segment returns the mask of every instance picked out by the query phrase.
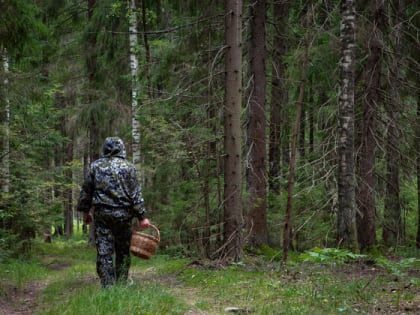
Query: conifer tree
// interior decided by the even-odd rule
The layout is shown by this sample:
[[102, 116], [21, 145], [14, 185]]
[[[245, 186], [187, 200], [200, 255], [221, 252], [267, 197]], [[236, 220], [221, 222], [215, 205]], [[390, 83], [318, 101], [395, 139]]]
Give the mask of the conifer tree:
[[243, 239], [242, 230], [243, 226], [242, 207], [242, 164], [241, 115], [242, 93], [242, 53], [241, 49], [242, 39], [242, 11], [243, 5], [242, 0], [225, 0], [225, 42], [226, 46], [225, 59], [225, 89], [224, 112], [224, 146], [225, 150], [224, 173], [224, 246], [223, 252], [224, 258], [236, 261], [241, 261], [243, 254]]

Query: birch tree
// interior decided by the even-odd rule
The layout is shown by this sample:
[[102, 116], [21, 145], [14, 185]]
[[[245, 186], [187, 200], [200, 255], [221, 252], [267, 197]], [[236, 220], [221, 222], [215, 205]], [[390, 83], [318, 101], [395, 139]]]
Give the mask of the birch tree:
[[134, 165], [139, 165], [141, 157], [140, 146], [140, 124], [137, 115], [139, 105], [138, 104], [138, 77], [139, 65], [137, 53], [138, 45], [137, 25], [138, 21], [137, 15], [136, 0], [128, 0], [129, 12], [129, 35], [130, 57], [130, 65], [132, 85], [131, 90], [131, 94], [132, 126], [132, 156]]
[[356, 211], [355, 194], [354, 142], [354, 82], [355, 60], [355, 30], [356, 20], [355, 9], [353, 0], [342, 0], [340, 5], [341, 19], [340, 31], [341, 53], [341, 57], [339, 65], [340, 73], [339, 109], [338, 144], [338, 237], [339, 245], [346, 248], [357, 249]]

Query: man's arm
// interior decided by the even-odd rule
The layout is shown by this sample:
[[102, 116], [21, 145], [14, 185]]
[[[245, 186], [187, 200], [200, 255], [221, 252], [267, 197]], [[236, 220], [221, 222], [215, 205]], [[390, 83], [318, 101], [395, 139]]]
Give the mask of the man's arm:
[[90, 210], [92, 205], [93, 189], [94, 191], [92, 176], [90, 170], [86, 175], [81, 189], [77, 206], [77, 211], [83, 212], [88, 214]]

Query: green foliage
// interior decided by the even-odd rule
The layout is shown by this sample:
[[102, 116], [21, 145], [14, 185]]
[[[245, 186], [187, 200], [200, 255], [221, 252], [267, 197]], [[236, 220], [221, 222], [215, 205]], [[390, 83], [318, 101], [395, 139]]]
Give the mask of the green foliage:
[[31, 35], [33, 35], [36, 27], [41, 25], [35, 20], [35, 13], [38, 12], [38, 7], [29, 2], [24, 0], [9, 0], [0, 2], [0, 48], [6, 47], [11, 53], [18, 54], [20, 50], [24, 47], [26, 42], [32, 40]]
[[[407, 274], [407, 271], [412, 270], [420, 270], [420, 259], [418, 258], [410, 257], [412, 258], [406, 258], [396, 261], [388, 259], [387, 258], [382, 256], [375, 259], [375, 264], [382, 268], [386, 269], [389, 273], [391, 273], [396, 276], [401, 277]], [[417, 278], [417, 280], [414, 279], [413, 281], [419, 283]]]
[[363, 259], [367, 257], [366, 255], [352, 253], [352, 252], [346, 249], [326, 248], [316, 248], [305, 252], [299, 255], [298, 259], [305, 262], [318, 263], [332, 263], [341, 264], [346, 263], [357, 260]]
[[[52, 99], [58, 88], [47, 89], [44, 85], [43, 89], [32, 90], [29, 95], [23, 94], [15, 96], [11, 108], [13, 118], [10, 123], [11, 130], [9, 139], [11, 148], [10, 159], [10, 193], [1, 200], [0, 222], [5, 230], [1, 235], [2, 248], [5, 252], [15, 255], [28, 254], [32, 245], [32, 240], [39, 232], [43, 233], [45, 228], [62, 221], [63, 204], [61, 198], [50, 198], [58, 186], [64, 187], [69, 184], [69, 179], [63, 176], [64, 168], [49, 169], [50, 164], [54, 159], [58, 148], [62, 147], [64, 142], [63, 135], [56, 129], [61, 113], [55, 110]], [[12, 82], [10, 91], [18, 90], [26, 87], [18, 82]]]
[[416, 224], [413, 224], [418, 218], [419, 213], [418, 208], [418, 189], [417, 184], [415, 178], [411, 178], [413, 179], [408, 179], [402, 182], [400, 194], [400, 200], [402, 211], [402, 216], [404, 224], [405, 235], [406, 241], [409, 245], [414, 247], [414, 240], [415, 240], [418, 227]]
[[11, 231], [7, 229], [2, 228], [1, 230], [0, 228], [0, 264], [1, 264], [7, 261], [14, 253], [15, 246], [18, 241], [18, 236]]

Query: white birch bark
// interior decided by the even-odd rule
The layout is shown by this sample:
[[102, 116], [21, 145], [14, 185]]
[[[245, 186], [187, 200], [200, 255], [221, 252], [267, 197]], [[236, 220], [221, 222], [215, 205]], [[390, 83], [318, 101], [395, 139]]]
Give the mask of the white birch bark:
[[138, 46], [137, 25], [137, 10], [135, 0], [128, 0], [129, 14], [129, 34], [130, 56], [130, 66], [132, 78], [132, 93], [131, 91], [132, 99], [132, 154], [133, 162], [136, 166], [140, 164], [141, 153], [140, 150], [140, 124], [137, 116], [139, 104], [138, 103], [138, 74], [139, 64], [137, 55], [136, 51]]
[[8, 82], [9, 65], [7, 51], [4, 47], [1, 52], [1, 56], [4, 78], [3, 82], [4, 94], [3, 96], [4, 100], [4, 107], [2, 120], [3, 126], [3, 142], [2, 146], [3, 148], [1, 156], [1, 188], [0, 188], [3, 193], [8, 193], [10, 184], [10, 132], [9, 128], [10, 118], [10, 101], [7, 94], [8, 87], [9, 81]]
[[338, 163], [338, 201], [339, 205], [338, 212], [338, 236], [340, 245], [354, 249], [357, 245], [356, 218], [355, 185], [354, 150], [354, 87], [355, 41], [355, 22], [356, 18], [353, 0], [341, 0], [341, 13], [340, 38], [341, 42], [340, 79], [339, 104], [339, 112]]

